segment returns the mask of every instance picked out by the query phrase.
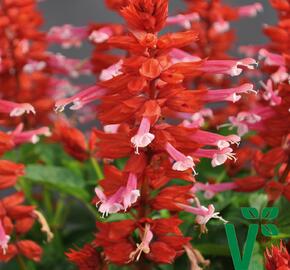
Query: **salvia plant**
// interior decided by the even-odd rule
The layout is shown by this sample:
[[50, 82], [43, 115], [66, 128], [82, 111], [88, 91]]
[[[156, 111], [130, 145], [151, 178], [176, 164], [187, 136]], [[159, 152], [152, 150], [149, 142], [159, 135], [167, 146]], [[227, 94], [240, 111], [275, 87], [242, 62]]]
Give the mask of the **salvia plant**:
[[[247, 269], [237, 267], [225, 230], [227, 223], [234, 227], [242, 251], [249, 226], [257, 228], [248, 269], [290, 270], [290, 202], [290, 0], [273, 0], [257, 2], [242, 6], [231, 6], [220, 0], [184, 0], [181, 13], [169, 13], [169, 0], [105, 0], [106, 7], [120, 16], [120, 23], [95, 21], [85, 26], [61, 25], [52, 27], [46, 32], [42, 32], [43, 16], [38, 10], [39, 0], [0, 0], [0, 257], [0, 268], [10, 270], [60, 269], [101, 270], [128, 269], [155, 270], [192, 269]], [[268, 41], [264, 44], [255, 44], [256, 39], [252, 36], [252, 43], [237, 47], [236, 41], [238, 37], [232, 27], [233, 22], [249, 20], [263, 11], [263, 4], [270, 5], [277, 18], [276, 25], [264, 24], [261, 29]], [[66, 49], [77, 49], [84, 43], [89, 43], [93, 49], [86, 59], [66, 57]], [[90, 85], [75, 79], [85, 76], [95, 77], [95, 83]]]

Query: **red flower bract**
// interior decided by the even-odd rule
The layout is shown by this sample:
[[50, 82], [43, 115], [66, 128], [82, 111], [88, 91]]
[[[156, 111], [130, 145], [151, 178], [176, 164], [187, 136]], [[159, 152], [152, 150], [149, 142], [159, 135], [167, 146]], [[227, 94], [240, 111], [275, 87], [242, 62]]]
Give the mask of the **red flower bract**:
[[100, 255], [93, 247], [92, 245], [88, 244], [86, 244], [83, 248], [78, 250], [74, 250], [70, 249], [70, 251], [66, 254], [69, 260], [77, 265], [80, 270], [99, 270], [103, 269], [102, 266]]
[[160, 31], [164, 26], [166, 21], [168, 9], [168, 0], [130, 0], [128, 6], [122, 8], [121, 13], [128, 24], [128, 26], [134, 30], [149, 32], [154, 33]]
[[275, 246], [271, 246], [273, 247], [267, 249], [265, 253], [266, 267], [267, 270], [286, 270], [290, 268], [290, 256], [286, 248], [282, 242], [282, 240], [279, 247]]

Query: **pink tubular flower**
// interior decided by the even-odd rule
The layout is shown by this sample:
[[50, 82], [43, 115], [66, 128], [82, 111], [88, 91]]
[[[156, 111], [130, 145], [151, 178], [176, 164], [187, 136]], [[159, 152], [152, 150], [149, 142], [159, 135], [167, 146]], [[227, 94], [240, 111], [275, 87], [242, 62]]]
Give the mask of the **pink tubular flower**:
[[197, 215], [196, 220], [197, 223], [201, 225], [203, 225], [207, 224], [209, 220], [213, 218], [218, 219], [224, 222], [225, 223], [227, 223], [226, 219], [225, 221], [221, 216], [218, 215], [220, 214], [219, 212], [215, 212], [215, 209], [213, 205], [211, 203], [208, 207], [202, 206], [199, 208], [201, 209], [203, 213]]
[[[249, 131], [249, 126], [257, 123], [261, 121], [262, 117], [257, 114], [248, 112], [240, 112], [236, 117], [232, 116], [229, 117], [230, 125], [234, 127], [237, 127], [237, 132], [239, 136], [243, 136], [245, 134]], [[229, 124], [224, 124], [226, 125], [222, 125], [222, 126], [226, 126]]]
[[204, 100], [208, 102], [225, 101], [230, 101], [234, 103], [240, 100], [241, 96], [237, 94], [253, 92], [256, 93], [258, 93], [253, 89], [253, 85], [248, 83], [246, 83], [242, 85], [234, 88], [223, 89], [213, 90], [209, 90], [204, 97]]
[[121, 70], [123, 62], [123, 60], [119, 60], [118, 62], [107, 68], [102, 70], [99, 77], [100, 81], [104, 81], [109, 80], [121, 74], [122, 74]]
[[89, 41], [90, 40], [95, 43], [101, 43], [109, 39], [113, 34], [113, 32], [110, 27], [105, 27], [101, 28], [92, 32], [89, 37]]
[[29, 60], [28, 63], [23, 66], [23, 71], [26, 73], [31, 74], [31, 73], [43, 70], [46, 66], [47, 65], [45, 61], [39, 61]]
[[82, 74], [90, 74], [91, 72], [91, 64], [86, 60], [73, 59], [65, 57], [65, 56], [59, 53], [55, 54], [51, 54], [49, 55], [48, 64], [53, 70], [55, 72], [60, 74], [69, 76], [75, 78], [79, 77]]
[[272, 74], [271, 75], [272, 80], [276, 83], [279, 83], [284, 81], [290, 78], [290, 76], [285, 66], [280, 66], [277, 71]]
[[240, 141], [241, 140], [239, 136], [235, 135], [231, 135], [225, 136], [218, 134], [206, 131], [200, 130], [195, 131], [190, 137], [190, 139], [195, 141], [201, 144], [208, 145], [216, 146], [221, 150], [230, 146], [230, 144], [236, 144], [238, 145]]
[[265, 45], [242, 45], [244, 46], [239, 46], [238, 50], [239, 52], [240, 53], [245, 55], [249, 57], [251, 57], [256, 56], [261, 49], [265, 47]]
[[224, 20], [221, 17], [218, 21], [214, 22], [212, 27], [213, 27], [214, 30], [218, 33], [223, 33], [227, 32], [230, 28], [229, 22]]
[[273, 84], [271, 80], [269, 78], [266, 85], [262, 82], [260, 82], [265, 91], [266, 92], [263, 92], [262, 96], [265, 100], [270, 101], [270, 105], [272, 106], [276, 106], [282, 103], [282, 98], [277, 95], [278, 93], [278, 91], [274, 91], [273, 88]]
[[121, 203], [122, 199], [123, 190], [124, 188], [122, 187], [114, 194], [111, 196], [107, 198], [107, 197], [103, 192], [102, 190], [96, 187], [95, 190], [95, 192], [98, 198], [99, 198], [99, 202], [95, 203], [97, 207], [99, 203], [101, 203], [98, 209], [98, 211], [102, 213], [102, 217], [107, 216], [107, 215], [112, 213], [116, 213], [123, 209], [123, 207]]
[[59, 99], [65, 96], [65, 94], [69, 94], [71, 95], [75, 93], [80, 90], [80, 87], [72, 84], [70, 81], [64, 79], [56, 78], [52, 78], [49, 83], [49, 92], [56, 98], [54, 99]]
[[131, 142], [134, 146], [136, 150], [135, 153], [138, 154], [139, 154], [139, 150], [138, 152], [139, 147], [143, 147], [142, 148], [147, 146], [153, 141], [155, 137], [154, 134], [150, 133], [150, 121], [148, 118], [144, 117], [143, 117], [137, 133], [136, 135], [131, 138]]
[[217, 193], [223, 192], [228, 190], [232, 190], [236, 188], [237, 186], [236, 184], [232, 182], [226, 183], [208, 184], [207, 182], [206, 184], [198, 182], [199, 183], [196, 183], [192, 189], [192, 192], [195, 193], [198, 191], [205, 191], [204, 196], [206, 199], [210, 199], [214, 197]]
[[180, 49], [175, 48], [171, 50], [169, 56], [170, 54], [172, 64], [188, 62], [196, 62], [201, 60], [201, 58], [197, 56], [192, 55]]
[[211, 109], [207, 108], [201, 110], [200, 111], [193, 114], [184, 113], [182, 114], [180, 113], [175, 116], [185, 119], [182, 123], [183, 126], [191, 128], [197, 128], [203, 126], [205, 122], [205, 118], [212, 118], [213, 116], [213, 112]]
[[137, 261], [139, 260], [141, 255], [142, 255], [142, 252], [146, 254], [150, 253], [150, 248], [149, 246], [153, 238], [153, 234], [151, 230], [150, 229], [150, 225], [146, 223], [145, 228], [141, 243], [139, 244], [137, 244], [137, 249], [133, 251], [130, 255], [130, 260], [133, 261]]
[[225, 221], [221, 216], [218, 215], [220, 214], [219, 212], [215, 212], [215, 209], [213, 205], [211, 204], [207, 207], [200, 205], [197, 206], [199, 207], [194, 207], [183, 204], [177, 203], [177, 205], [183, 209], [185, 211], [193, 214], [196, 215], [196, 223], [200, 225], [201, 225], [203, 233], [205, 231], [206, 231], [205, 225], [209, 222], [210, 219], [215, 218], [213, 219], [218, 219], [224, 222], [225, 223], [227, 223], [226, 219]]
[[18, 125], [15, 130], [11, 132], [12, 139], [15, 144], [20, 144], [28, 142], [30, 142], [34, 144], [38, 142], [39, 140], [39, 136], [43, 135], [49, 137], [47, 136], [51, 136], [51, 133], [48, 127], [43, 127], [33, 130], [27, 131], [23, 131], [23, 127], [24, 127], [23, 123], [22, 123]]
[[252, 58], [243, 58], [245, 59], [235, 60], [209, 60], [205, 61], [201, 67], [198, 69], [201, 71], [209, 73], [220, 74], [226, 74], [232, 76], [237, 76], [241, 74], [243, 70], [242, 68], [253, 69], [257, 64], [256, 60]]
[[77, 27], [67, 24], [66, 24], [62, 26], [55, 26], [50, 29], [47, 35], [47, 41], [51, 43], [54, 43], [59, 44], [64, 48], [68, 49], [74, 46], [76, 47], [80, 47], [82, 43], [82, 42], [87, 36], [87, 28], [85, 27]]
[[193, 153], [194, 156], [199, 157], [203, 157], [212, 159], [211, 164], [214, 167], [224, 164], [227, 160], [228, 159], [236, 161], [235, 154], [234, 152], [233, 154], [233, 149], [229, 147], [218, 150], [220, 149], [199, 149]]
[[197, 13], [193, 12], [194, 13], [186, 14], [179, 14], [175, 16], [168, 17], [166, 21], [167, 25], [174, 25], [176, 24], [181, 26], [185, 28], [186, 29], [190, 29], [191, 27], [191, 22], [194, 21], [198, 21], [200, 17], [199, 16]]
[[118, 129], [120, 125], [121, 124], [112, 124], [108, 125], [105, 125], [103, 128], [105, 133], [109, 133], [113, 134], [117, 133]]
[[7, 254], [6, 253], [8, 247], [8, 243], [10, 239], [10, 236], [6, 234], [2, 224], [2, 222], [0, 219], [0, 245], [3, 251], [3, 254]]
[[283, 57], [284, 56], [278, 55], [280, 54], [271, 53], [267, 50], [266, 49], [262, 49], [260, 50], [259, 51], [259, 55], [260, 59], [264, 59], [264, 61], [266, 65], [275, 66], [285, 66], [285, 61]]
[[171, 158], [175, 160], [175, 162], [172, 167], [173, 170], [180, 171], [184, 171], [188, 169], [192, 169], [194, 173], [194, 175], [198, 175], [197, 174], [194, 168], [195, 164], [193, 161], [193, 158], [190, 156], [186, 156], [180, 152], [169, 143], [167, 141], [165, 148], [165, 149], [171, 157]]
[[137, 188], [137, 177], [135, 174], [131, 173], [130, 172], [126, 186], [121, 186], [114, 194], [109, 197], [106, 196], [101, 189], [97, 187], [95, 188], [95, 192], [99, 200], [96, 205], [97, 206], [100, 202], [101, 204], [98, 209], [103, 215], [103, 217], [109, 215], [107, 214], [116, 213], [122, 210], [126, 211], [131, 205], [135, 203], [140, 195], [140, 191]]
[[86, 104], [94, 101], [98, 99], [103, 96], [106, 92], [107, 91], [99, 86], [92, 86], [82, 91], [81, 91], [77, 94], [69, 98], [66, 98], [58, 100], [55, 104], [55, 111], [60, 112], [62, 112], [68, 104], [73, 103], [70, 107], [71, 110], [77, 110], [81, 108]]
[[263, 11], [263, 7], [261, 3], [257, 2], [249, 5], [242, 6], [238, 8], [238, 13], [240, 17], [255, 17], [258, 13]]
[[34, 108], [31, 104], [27, 103], [17, 103], [0, 99], [0, 113], [4, 113], [8, 114], [12, 117], [17, 117], [22, 115], [25, 113], [29, 114], [31, 111], [34, 115], [36, 113]]
[[122, 202], [123, 200], [124, 211], [126, 211], [128, 207], [135, 203], [140, 195], [140, 191], [137, 188], [137, 178], [135, 174], [131, 173], [130, 172], [126, 187], [123, 191], [122, 198], [123, 196]]

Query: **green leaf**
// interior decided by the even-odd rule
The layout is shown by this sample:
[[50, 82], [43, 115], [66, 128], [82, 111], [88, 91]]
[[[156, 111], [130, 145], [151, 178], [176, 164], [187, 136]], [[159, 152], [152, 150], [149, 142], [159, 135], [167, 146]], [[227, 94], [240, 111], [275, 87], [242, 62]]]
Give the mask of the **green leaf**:
[[125, 166], [128, 159], [129, 158], [118, 158], [120, 159], [115, 159], [114, 162], [115, 166], [119, 169], [122, 170]]
[[279, 232], [276, 226], [277, 225], [271, 224], [262, 224], [261, 226], [262, 234], [267, 237], [275, 236], [279, 234]]
[[42, 184], [53, 188], [60, 192], [68, 194], [80, 199], [87, 201], [89, 200], [89, 195], [85, 188], [84, 180], [79, 176], [76, 175], [71, 171], [65, 168], [54, 166], [32, 165], [28, 165], [26, 168], [26, 173], [25, 177], [34, 183], [38, 184]]
[[203, 181], [207, 179], [212, 179], [210, 178], [218, 179], [219, 181], [223, 180], [223, 181], [227, 179], [227, 175], [223, 166], [218, 166], [214, 168], [211, 165], [211, 161], [208, 159], [201, 159], [201, 161], [197, 164], [197, 168], [196, 169], [199, 173], [197, 177], [197, 178], [199, 181]]
[[207, 255], [222, 256], [230, 256], [230, 253], [229, 248], [227, 244], [223, 245], [224, 244], [218, 244], [212, 243], [214, 244], [207, 243], [203, 243], [205, 244], [194, 244], [194, 248], [195, 248], [200, 251], [203, 255]]
[[[289, 211], [280, 211], [278, 218], [277, 218], [275, 223], [278, 224], [280, 234], [284, 234], [290, 235], [290, 218]], [[281, 197], [280, 200], [277, 201], [275, 205], [277, 207], [280, 209], [289, 209], [290, 207], [290, 203], [283, 197]]]
[[164, 265], [160, 264], [154, 269], [159, 270], [174, 270], [174, 266], [173, 265], [163, 264]]
[[259, 219], [259, 213], [257, 209], [252, 207], [242, 207], [241, 210], [243, 217], [247, 219]]
[[275, 207], [266, 207], [262, 209], [261, 218], [267, 220], [272, 220], [276, 218], [277, 218], [277, 217], [279, 213], [279, 208]]

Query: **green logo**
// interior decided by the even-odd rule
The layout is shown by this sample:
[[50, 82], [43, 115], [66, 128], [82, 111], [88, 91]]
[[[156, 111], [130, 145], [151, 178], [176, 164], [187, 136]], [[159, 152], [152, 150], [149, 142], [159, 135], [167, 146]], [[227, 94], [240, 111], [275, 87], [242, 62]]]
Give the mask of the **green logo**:
[[[234, 224], [225, 224], [225, 228], [229, 246], [235, 270], [248, 270], [252, 256], [256, 239], [259, 231], [259, 224], [250, 224], [249, 227], [242, 256], [240, 251], [235, 229]], [[248, 220], [259, 221], [261, 223], [267, 221], [267, 224], [261, 224], [261, 232], [263, 236], [269, 237], [277, 235], [279, 233], [277, 228], [275, 224], [269, 223], [277, 217], [279, 213], [279, 209], [275, 207], [267, 207], [262, 209], [261, 214], [259, 212], [256, 208], [249, 207], [245, 207], [241, 209], [243, 217]]]

